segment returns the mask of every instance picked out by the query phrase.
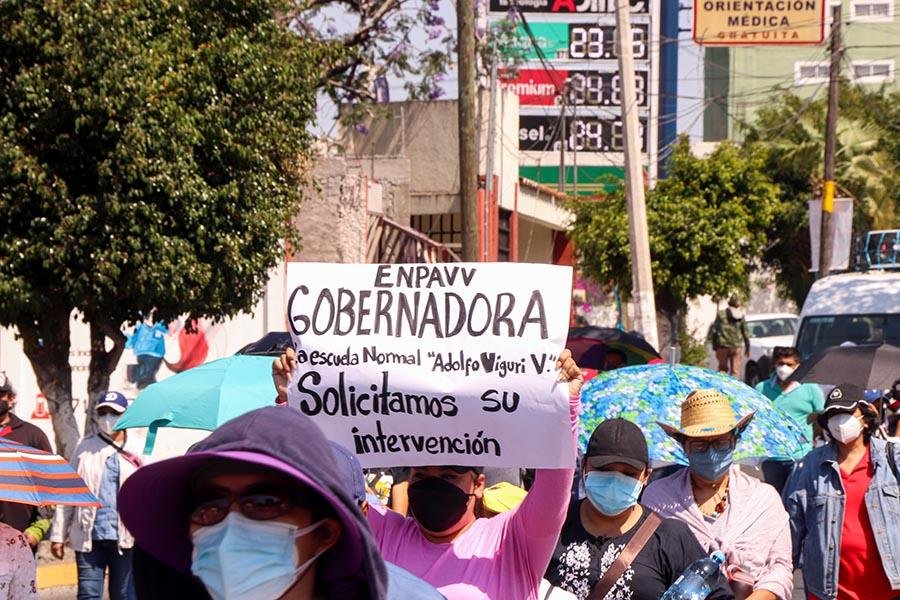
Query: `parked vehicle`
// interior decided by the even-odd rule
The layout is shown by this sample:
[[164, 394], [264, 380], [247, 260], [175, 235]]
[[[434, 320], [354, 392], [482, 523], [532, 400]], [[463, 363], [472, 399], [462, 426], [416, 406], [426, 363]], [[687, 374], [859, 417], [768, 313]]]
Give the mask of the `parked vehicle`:
[[812, 286], [801, 311], [800, 322], [795, 343], [803, 360], [827, 347], [850, 343], [856, 344], [885, 342], [900, 346], [900, 272], [886, 270], [833, 275], [818, 280]]
[[763, 313], [746, 317], [748, 331], [750, 338], [750, 352], [746, 358], [743, 371], [745, 382], [752, 386], [769, 377], [772, 371], [772, 354], [775, 347], [780, 346], [791, 346], [797, 329], [798, 315], [791, 313]]
[[[744, 359], [742, 370], [744, 381], [749, 385], [754, 386], [760, 381], [770, 376], [772, 369], [772, 351], [777, 346], [788, 346], [792, 345], [798, 322], [798, 315], [791, 313], [762, 313], [753, 315], [746, 315], [747, 327], [750, 338], [750, 352]], [[718, 368], [710, 346], [709, 353], [712, 358], [709, 366], [713, 369]]]

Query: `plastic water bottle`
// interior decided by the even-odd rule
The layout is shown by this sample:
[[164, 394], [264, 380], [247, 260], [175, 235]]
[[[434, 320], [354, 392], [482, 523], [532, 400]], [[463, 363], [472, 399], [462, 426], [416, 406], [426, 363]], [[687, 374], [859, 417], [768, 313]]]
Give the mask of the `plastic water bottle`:
[[723, 552], [716, 551], [709, 557], [698, 559], [691, 564], [687, 568], [663, 595], [659, 600], [703, 600], [708, 597], [719, 574], [721, 565], [726, 561]]

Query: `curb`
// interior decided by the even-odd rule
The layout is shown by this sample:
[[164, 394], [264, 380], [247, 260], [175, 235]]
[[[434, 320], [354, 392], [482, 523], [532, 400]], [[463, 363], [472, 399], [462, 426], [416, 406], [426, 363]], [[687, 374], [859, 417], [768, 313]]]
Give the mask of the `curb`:
[[57, 564], [46, 564], [38, 566], [37, 571], [37, 589], [47, 589], [57, 587], [72, 586], [77, 584], [77, 568], [75, 562], [66, 562]]

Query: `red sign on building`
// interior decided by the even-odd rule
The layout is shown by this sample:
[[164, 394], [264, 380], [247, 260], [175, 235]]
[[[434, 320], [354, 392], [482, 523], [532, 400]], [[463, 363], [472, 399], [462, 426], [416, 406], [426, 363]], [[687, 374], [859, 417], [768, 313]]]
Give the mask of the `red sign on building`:
[[556, 104], [559, 93], [563, 88], [569, 71], [560, 69], [548, 71], [541, 69], [520, 69], [516, 78], [512, 79], [501, 79], [500, 85], [516, 93], [519, 97], [521, 106], [552, 106]]

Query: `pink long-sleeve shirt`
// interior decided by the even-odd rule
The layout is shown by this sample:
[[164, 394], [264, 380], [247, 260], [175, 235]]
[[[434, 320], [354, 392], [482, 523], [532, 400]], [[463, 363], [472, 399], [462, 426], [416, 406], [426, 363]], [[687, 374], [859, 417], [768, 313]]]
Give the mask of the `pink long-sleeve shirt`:
[[[384, 559], [409, 571], [436, 587], [449, 600], [536, 600], [541, 579], [552, 555], [566, 514], [574, 468], [560, 469], [537, 469], [533, 486], [523, 502], [516, 508], [489, 519], [479, 518], [462, 534], [450, 543], [436, 544], [425, 538], [415, 520], [374, 505], [368, 512], [368, 519]], [[578, 421], [579, 399], [569, 399], [573, 438], [573, 464]]]
[[771, 486], [742, 472], [736, 464], [730, 468], [727, 510], [720, 517], [714, 528], [696, 506], [690, 481], [689, 469], [685, 468], [667, 477], [654, 481], [645, 490], [641, 502], [662, 516], [676, 518], [688, 524], [702, 546], [709, 553], [719, 549], [726, 554], [729, 564], [741, 565], [755, 577], [754, 589], [768, 590], [782, 600], [791, 599], [793, 591], [793, 571], [791, 538], [787, 513], [776, 490]]

